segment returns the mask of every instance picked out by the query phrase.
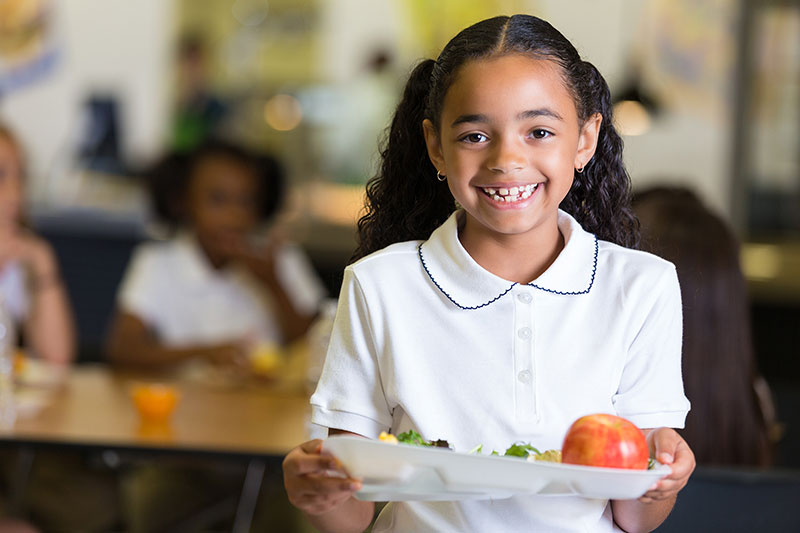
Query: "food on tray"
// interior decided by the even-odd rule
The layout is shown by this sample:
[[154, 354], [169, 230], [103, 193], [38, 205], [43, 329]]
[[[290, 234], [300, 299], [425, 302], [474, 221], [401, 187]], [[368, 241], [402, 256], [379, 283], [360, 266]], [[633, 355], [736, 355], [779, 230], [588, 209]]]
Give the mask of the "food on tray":
[[412, 429], [396, 436], [386, 432], [382, 432], [379, 436], [379, 440], [385, 442], [393, 444], [399, 443], [431, 447], [440, 447], [450, 449], [452, 450], [452, 446], [447, 441], [442, 439], [434, 440], [424, 440], [421, 435]]
[[379, 435], [378, 439], [383, 442], [385, 442], [391, 444], [396, 444], [399, 442], [396, 436], [393, 435], [384, 431]]
[[[548, 450], [541, 452], [535, 447], [529, 443], [518, 442], [511, 445], [502, 456], [518, 457], [533, 461], [561, 462], [561, 452], [558, 450]], [[501, 455], [497, 452], [493, 451], [491, 455]]]
[[[649, 447], [641, 430], [628, 420], [617, 416], [606, 414], [596, 414], [582, 417], [575, 421], [568, 431], [561, 451], [553, 449], [541, 451], [528, 442], [517, 442], [513, 444], [502, 453], [491, 451], [490, 456], [516, 457], [532, 461], [540, 461], [602, 467], [637, 469], [654, 469], [655, 463], [649, 456]], [[416, 430], [412, 429], [396, 436], [383, 431], [379, 437], [380, 441], [393, 444], [401, 443], [419, 446], [452, 448], [446, 440], [425, 440]], [[484, 446], [478, 445], [467, 453], [472, 454], [481, 454]]]
[[554, 450], [550, 449], [540, 453], [530, 455], [526, 458], [530, 461], [539, 461], [561, 463], [562, 461], [562, 452], [559, 450]]
[[[541, 452], [530, 443], [518, 442], [511, 445], [502, 455], [512, 457], [518, 457], [530, 460], [535, 460], [553, 462], [561, 462], [561, 452], [557, 450], [548, 450]], [[425, 440], [419, 433], [412, 429], [396, 436], [390, 433], [385, 432], [381, 432], [378, 438], [379, 441], [391, 444], [396, 444], [400, 443], [420, 446], [448, 448], [446, 449], [454, 449], [447, 441], [442, 439], [434, 440]], [[479, 445], [468, 452], [470, 454], [481, 454], [483, 446]], [[492, 451], [490, 455], [501, 456], [500, 452]]]
[[590, 466], [633, 469], [647, 469], [650, 463], [648, 443], [642, 431], [631, 422], [623, 418], [608, 414], [594, 414], [582, 417], [575, 421], [569, 429], [562, 445], [562, 459], [564, 463]]

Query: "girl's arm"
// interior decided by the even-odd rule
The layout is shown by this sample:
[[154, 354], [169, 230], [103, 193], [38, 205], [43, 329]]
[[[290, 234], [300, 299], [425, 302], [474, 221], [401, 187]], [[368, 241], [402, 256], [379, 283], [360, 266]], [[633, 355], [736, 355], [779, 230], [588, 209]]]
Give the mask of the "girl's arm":
[[[354, 532], [362, 532], [370, 525], [375, 509], [374, 503], [355, 499], [352, 495], [362, 487], [360, 481], [349, 477], [331, 477], [328, 472], [335, 471], [347, 476], [340, 463], [333, 457], [321, 454], [322, 440], [317, 439], [302, 444], [290, 452], [283, 461], [284, 483], [290, 502], [304, 512], [315, 528], [325, 533]], [[360, 436], [353, 433], [332, 429], [329, 434], [342, 434]]]
[[64, 285], [61, 278], [56, 258], [51, 248], [45, 241], [33, 236], [24, 236], [20, 244], [21, 258], [27, 270], [29, 286], [29, 300], [30, 306], [28, 315], [23, 326], [27, 341], [35, 354], [47, 361], [58, 364], [69, 364], [74, 358], [76, 340], [73, 316]]
[[164, 346], [142, 320], [135, 315], [124, 311], [119, 311], [113, 322], [106, 348], [107, 354], [114, 363], [142, 368], [157, 369], [164, 369], [190, 359], [205, 359], [215, 364], [245, 371], [249, 369], [249, 361], [246, 342], [232, 343], [209, 346], [202, 345], [177, 348]]
[[653, 530], [663, 522], [672, 510], [678, 493], [686, 484], [695, 466], [694, 455], [686, 442], [675, 430], [668, 428], [644, 429], [651, 448], [651, 455], [661, 462], [671, 467], [671, 474], [660, 480], [643, 496], [637, 500], [615, 500], [611, 502], [614, 520], [620, 528], [629, 533], [648, 532]]
[[264, 284], [274, 300], [275, 306], [279, 311], [276, 315], [283, 337], [288, 344], [304, 335], [316, 318], [317, 313], [307, 313], [298, 309], [286, 290], [278, 275], [276, 267], [276, 257], [280, 244], [276, 238], [270, 245], [260, 248], [251, 246], [243, 240], [238, 241], [230, 240], [225, 242], [231, 256], [245, 265], [256, 278]]
[[301, 337], [306, 333], [316, 317], [316, 314], [308, 314], [300, 312], [295, 306], [275, 274], [274, 264], [267, 268], [250, 268], [255, 274], [268, 288], [276, 305], [280, 312], [276, 313], [283, 336], [287, 342], [291, 342]]

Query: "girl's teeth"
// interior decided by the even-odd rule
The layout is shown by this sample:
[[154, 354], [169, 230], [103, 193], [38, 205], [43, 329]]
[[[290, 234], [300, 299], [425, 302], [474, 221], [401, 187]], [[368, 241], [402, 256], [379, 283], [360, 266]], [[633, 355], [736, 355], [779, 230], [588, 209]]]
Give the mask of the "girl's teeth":
[[493, 188], [487, 188], [483, 189], [486, 194], [490, 196], [494, 200], [500, 202], [513, 202], [529, 198], [537, 188], [538, 184], [530, 184], [522, 186], [517, 186], [509, 188], [501, 188], [497, 189]]

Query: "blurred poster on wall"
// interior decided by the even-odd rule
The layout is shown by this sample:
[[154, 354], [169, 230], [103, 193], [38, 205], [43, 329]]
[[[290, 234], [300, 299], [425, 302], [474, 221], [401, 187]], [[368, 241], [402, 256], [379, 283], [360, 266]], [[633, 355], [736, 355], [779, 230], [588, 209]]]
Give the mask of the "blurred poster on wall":
[[641, 64], [649, 81], [661, 100], [672, 107], [691, 107], [693, 111], [713, 120], [726, 116], [733, 97], [732, 79], [736, 57], [737, 18], [739, 14], [738, 2], [731, 0], [654, 0], [646, 4], [644, 18], [637, 37]]
[[0, 0], [0, 97], [14, 90], [35, 82], [50, 73], [57, 62], [58, 56], [53, 28], [51, 2], [47, 0]]
[[772, 6], [759, 12], [756, 22], [756, 36], [754, 69], [752, 79], [752, 125], [753, 161], [750, 173], [755, 183], [762, 188], [800, 194], [800, 155], [798, 147], [800, 136], [800, 45], [800, 5], [789, 6]]
[[496, 16], [520, 13], [537, 14], [538, 2], [530, 0], [440, 0], [436, 2], [425, 0], [408, 0], [400, 3], [409, 11], [409, 19], [413, 22], [407, 29], [409, 33], [408, 38], [419, 46], [423, 55], [436, 57], [447, 42], [461, 30], [479, 21]]

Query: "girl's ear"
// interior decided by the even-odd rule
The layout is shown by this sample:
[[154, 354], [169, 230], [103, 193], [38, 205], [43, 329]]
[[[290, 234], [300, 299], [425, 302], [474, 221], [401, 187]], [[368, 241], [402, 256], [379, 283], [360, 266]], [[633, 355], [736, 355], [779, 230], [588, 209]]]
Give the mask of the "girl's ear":
[[436, 168], [442, 175], [446, 175], [446, 168], [442, 152], [441, 140], [433, 124], [428, 118], [423, 121], [423, 128], [428, 154], [431, 161]]
[[597, 146], [600, 128], [603, 118], [600, 113], [596, 113], [585, 121], [581, 129], [578, 141], [578, 147], [573, 165], [577, 169], [582, 169], [590, 161], [594, 154]]

